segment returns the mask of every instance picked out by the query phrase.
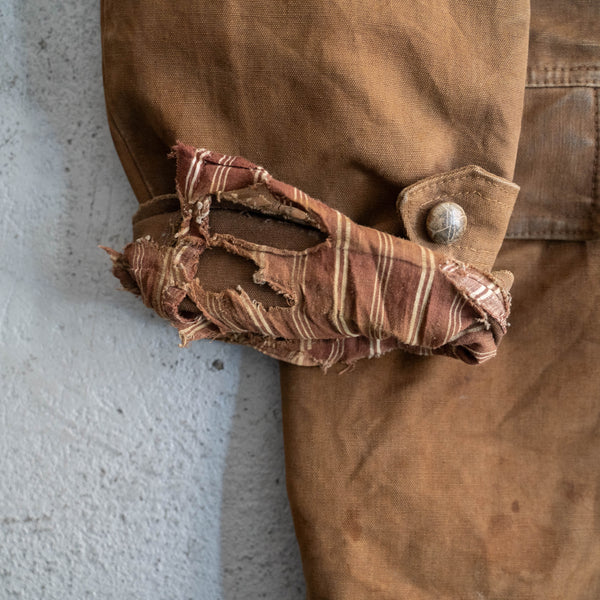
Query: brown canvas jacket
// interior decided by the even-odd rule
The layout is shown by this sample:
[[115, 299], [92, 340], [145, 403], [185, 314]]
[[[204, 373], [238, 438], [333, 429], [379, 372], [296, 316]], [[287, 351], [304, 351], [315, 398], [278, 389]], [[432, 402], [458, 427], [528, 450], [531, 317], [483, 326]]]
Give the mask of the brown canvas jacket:
[[599, 389], [598, 252], [600, 5], [593, 0], [476, 1], [276, 2], [240, 0], [218, 4], [102, 0], [102, 34], [107, 111], [115, 145], [141, 207], [134, 218], [134, 240], [121, 252], [110, 250], [115, 276], [178, 329], [182, 343], [207, 338], [249, 344], [281, 361], [287, 487], [310, 599], [594, 600], [600, 596]]

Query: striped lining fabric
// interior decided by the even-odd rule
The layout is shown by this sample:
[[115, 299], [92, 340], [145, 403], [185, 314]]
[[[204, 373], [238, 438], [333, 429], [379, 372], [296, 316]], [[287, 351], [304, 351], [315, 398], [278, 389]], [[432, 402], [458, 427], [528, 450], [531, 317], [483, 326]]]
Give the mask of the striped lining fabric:
[[[181, 216], [177, 232], [168, 243], [158, 243], [147, 236], [127, 245], [122, 253], [107, 248], [113, 262], [113, 271], [126, 289], [142, 296], [143, 301], [178, 329], [183, 346], [196, 339], [216, 339], [249, 345], [268, 355], [294, 364], [327, 368], [337, 363], [351, 364], [362, 358], [373, 358], [398, 348], [422, 355], [445, 354], [475, 365], [492, 358], [506, 329], [511, 297], [493, 276], [412, 242], [360, 225], [293, 186], [277, 181], [263, 168], [241, 158], [179, 144], [173, 149], [177, 162], [176, 186]], [[321, 231], [323, 241], [301, 251], [272, 247], [210, 230], [211, 206], [226, 200], [228, 206]], [[216, 292], [207, 290], [195, 274], [202, 253], [217, 247], [255, 263], [254, 282], [266, 285], [285, 297], [288, 306], [265, 306], [254, 299], [241, 286]]]

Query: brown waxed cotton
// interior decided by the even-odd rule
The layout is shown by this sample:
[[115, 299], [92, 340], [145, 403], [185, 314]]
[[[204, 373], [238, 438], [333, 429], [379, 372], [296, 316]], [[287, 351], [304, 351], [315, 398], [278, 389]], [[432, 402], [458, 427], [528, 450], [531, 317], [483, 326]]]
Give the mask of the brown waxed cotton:
[[[202, 299], [224, 297], [241, 287], [254, 307], [285, 311], [294, 305], [271, 282], [263, 283], [247, 249], [262, 244], [295, 255], [337, 237], [294, 204], [294, 190], [305, 193], [305, 208], [350, 224], [349, 246], [377, 238], [487, 277], [487, 286], [509, 289], [513, 278], [510, 326], [494, 358], [476, 366], [442, 356], [419, 356], [396, 348], [379, 357], [342, 360], [291, 360], [311, 355], [298, 345], [280, 357], [287, 485], [310, 600], [597, 600], [600, 596], [600, 277], [599, 164], [600, 4], [594, 0], [470, 1], [393, 1], [355, 2], [232, 0], [223, 3], [102, 0], [102, 30], [106, 102], [115, 144], [140, 205], [129, 250], [111, 255], [124, 284], [169, 319], [197, 320], [208, 314], [211, 328], [226, 312], [208, 309]], [[194, 198], [191, 209], [200, 241], [229, 240], [185, 272], [186, 289], [160, 298], [166, 288], [152, 284], [158, 272], [175, 279], [180, 271], [161, 268], [171, 248], [190, 251], [177, 235], [185, 221], [181, 175], [167, 155], [179, 140], [178, 153], [209, 147], [215, 164], [223, 157], [263, 174], [289, 191], [268, 200], [278, 215], [232, 210], [239, 200], [256, 202], [259, 181], [221, 188]], [[460, 205], [467, 215], [465, 235], [448, 247], [431, 241], [424, 226], [431, 207], [446, 200]], [[319, 280], [323, 298], [335, 301], [336, 254], [329, 279]], [[431, 325], [447, 332], [452, 311]], [[357, 280], [351, 296], [360, 299], [366, 292]], [[323, 311], [305, 294], [306, 310]], [[251, 316], [237, 323], [243, 338]], [[355, 320], [368, 331], [374, 319]], [[416, 269], [416, 288], [427, 269]], [[395, 336], [408, 321], [399, 317]], [[377, 274], [377, 252], [369, 256]], [[331, 366], [329, 371], [297, 363]], [[202, 288], [204, 297], [187, 293]]]

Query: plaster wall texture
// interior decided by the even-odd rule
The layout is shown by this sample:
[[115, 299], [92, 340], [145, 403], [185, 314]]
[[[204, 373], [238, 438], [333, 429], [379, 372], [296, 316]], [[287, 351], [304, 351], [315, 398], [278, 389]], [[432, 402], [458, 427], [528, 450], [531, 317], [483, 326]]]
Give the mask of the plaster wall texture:
[[301, 568], [285, 491], [277, 363], [249, 349], [215, 343], [197, 343], [180, 350], [176, 333], [131, 295], [120, 291], [99, 243], [119, 248], [130, 240], [130, 218], [137, 206], [114, 150], [107, 127], [102, 89], [98, 0], [3, 0], [0, 4], [0, 205], [0, 599], [64, 599], [223, 600], [264, 598], [294, 600], [304, 597]]

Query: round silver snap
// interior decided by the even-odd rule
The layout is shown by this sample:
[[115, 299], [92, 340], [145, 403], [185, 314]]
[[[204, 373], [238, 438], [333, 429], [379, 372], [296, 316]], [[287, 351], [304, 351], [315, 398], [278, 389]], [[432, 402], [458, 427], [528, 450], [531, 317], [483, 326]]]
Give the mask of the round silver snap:
[[445, 245], [449, 245], [457, 241], [464, 234], [467, 224], [467, 217], [462, 207], [454, 202], [446, 201], [435, 205], [429, 211], [426, 222], [427, 231], [430, 238], [434, 243]]

